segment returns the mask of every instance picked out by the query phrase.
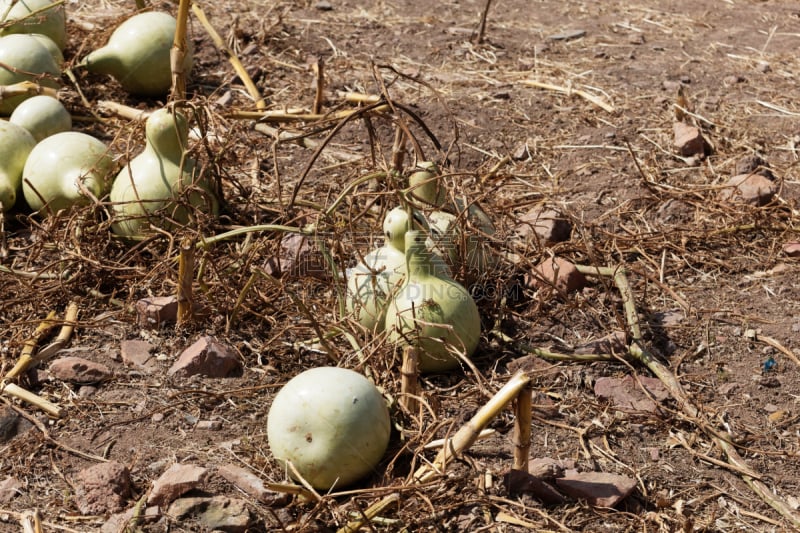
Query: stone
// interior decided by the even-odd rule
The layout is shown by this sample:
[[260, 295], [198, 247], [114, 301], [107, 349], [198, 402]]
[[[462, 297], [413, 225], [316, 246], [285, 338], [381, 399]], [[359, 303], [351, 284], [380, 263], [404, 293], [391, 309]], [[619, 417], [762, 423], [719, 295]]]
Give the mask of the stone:
[[674, 145], [678, 153], [685, 157], [696, 156], [701, 156], [705, 155], [705, 149], [706, 143], [699, 129], [700, 128], [678, 121], [673, 123]]
[[325, 0], [319, 0], [315, 5], [315, 9], [319, 10], [320, 11], [329, 11], [333, 10], [333, 6], [329, 1]]
[[291, 498], [289, 494], [272, 491], [265, 487], [262, 480], [254, 473], [244, 468], [229, 463], [222, 466], [218, 467], [217, 472], [219, 475], [239, 489], [253, 498], [260, 503], [272, 506], [279, 506], [288, 504]]
[[202, 467], [189, 464], [175, 463], [164, 472], [158, 479], [154, 481], [148, 500], [148, 505], [156, 505], [163, 508], [180, 496], [191, 490], [201, 487], [206, 481], [208, 474], [208, 470]]
[[721, 200], [733, 203], [743, 203], [755, 206], [762, 206], [772, 201], [778, 189], [777, 184], [763, 175], [750, 173], [751, 174], [740, 174], [732, 177], [719, 192], [719, 196]]
[[534, 458], [529, 460], [528, 467], [528, 472], [532, 475], [543, 480], [549, 480], [551, 481], [563, 476], [566, 469], [559, 461], [548, 457], [543, 458]]
[[116, 462], [98, 463], [82, 470], [77, 474], [76, 493], [76, 499], [79, 510], [84, 515], [100, 515], [122, 511], [125, 507], [127, 502], [132, 497], [130, 474], [126, 466]]
[[135, 306], [138, 318], [138, 324], [143, 327], [157, 327], [169, 323], [173, 323], [177, 320], [178, 302], [176, 296], [162, 296], [145, 298], [138, 301]]
[[241, 369], [241, 361], [233, 348], [217, 340], [212, 336], [205, 335], [201, 337], [194, 343], [183, 351], [178, 359], [167, 372], [169, 376], [186, 377], [197, 375], [213, 378], [224, 378]]
[[635, 488], [637, 483], [635, 479], [620, 475], [600, 472], [578, 472], [574, 470], [567, 470], [563, 478], [556, 479], [556, 485], [559, 490], [570, 497], [580, 500], [584, 500], [592, 506], [612, 508], [629, 495]]
[[750, 154], [743, 156], [737, 161], [735, 166], [734, 175], [751, 174], [760, 174], [771, 179], [774, 177], [766, 161], [760, 156], [753, 154]]
[[281, 274], [297, 277], [308, 276], [324, 280], [330, 278], [330, 272], [324, 257], [320, 250], [313, 245], [308, 236], [293, 233], [284, 235], [281, 240], [279, 258], [280, 270]]
[[244, 500], [219, 496], [203, 497], [182, 498], [175, 501], [170, 506], [167, 514], [175, 519], [182, 520], [189, 518], [194, 518], [206, 529], [210, 531], [219, 531], [229, 533], [244, 533], [251, 521], [251, 515]]
[[584, 275], [578, 271], [574, 264], [562, 258], [555, 257], [553, 258], [548, 258], [535, 268], [533, 273], [526, 274], [526, 285], [531, 288], [541, 288], [554, 286], [560, 291], [568, 293], [579, 289], [586, 285], [586, 279]]
[[568, 30], [551, 35], [547, 37], [549, 39], [553, 41], [564, 41], [571, 40], [583, 37], [587, 34], [586, 30], [578, 29], [573, 30]]
[[122, 361], [126, 365], [144, 368], [148, 367], [147, 363], [152, 359], [152, 351], [154, 347], [152, 343], [142, 340], [126, 340], [121, 342], [120, 347], [120, 353]]
[[800, 241], [789, 241], [784, 243], [782, 249], [784, 254], [790, 257], [800, 257]]
[[516, 235], [525, 240], [537, 237], [546, 244], [552, 244], [569, 240], [572, 230], [572, 226], [571, 222], [556, 210], [543, 206], [535, 206], [527, 212], [519, 217], [518, 222], [514, 230]]
[[50, 374], [55, 378], [67, 382], [77, 384], [87, 384], [98, 383], [110, 379], [114, 373], [105, 365], [89, 360], [83, 358], [70, 356], [60, 358], [55, 360], [50, 364], [49, 369]]
[[503, 475], [503, 479], [505, 487], [508, 493], [512, 495], [523, 493], [527, 493], [538, 499], [544, 504], [553, 505], [565, 503], [566, 499], [558, 490], [546, 481], [529, 473], [512, 469]]
[[7, 476], [4, 480], [0, 481], [0, 503], [7, 503], [19, 494], [22, 494], [22, 485], [19, 480], [11, 476]]
[[[626, 411], [641, 411], [653, 413], [659, 412], [657, 402], [663, 401], [670, 397], [669, 392], [660, 380], [640, 375], [637, 382], [631, 375], [627, 375], [623, 378], [601, 377], [596, 380], [594, 386], [594, 392], [597, 397], [609, 400], [618, 409]], [[638, 382], [647, 390], [648, 394], [643, 393]]]

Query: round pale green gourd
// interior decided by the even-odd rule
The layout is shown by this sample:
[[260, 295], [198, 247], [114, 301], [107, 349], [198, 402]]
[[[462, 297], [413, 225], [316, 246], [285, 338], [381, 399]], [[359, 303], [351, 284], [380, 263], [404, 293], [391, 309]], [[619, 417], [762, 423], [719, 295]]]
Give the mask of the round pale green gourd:
[[[113, 32], [105, 46], [94, 51], [84, 58], [81, 64], [94, 73], [110, 75], [116, 79], [126, 91], [132, 94], [147, 96], [161, 96], [167, 93], [171, 87], [172, 79], [170, 64], [170, 51], [173, 44], [176, 27], [176, 19], [167, 13], [154, 11], [138, 14], [126, 20]], [[183, 67], [184, 71], [187, 75], [191, 69], [193, 58], [192, 43], [188, 41]]]
[[[0, 85], [10, 85], [24, 81], [32, 81], [47, 87], [58, 88], [58, 80], [60, 76], [60, 69], [47, 47], [42, 42], [40, 37], [24, 34], [12, 34], [0, 38]], [[25, 94], [0, 100], [0, 114], [9, 115], [19, 103], [30, 97]], [[5, 67], [12, 66], [13, 70]]]
[[29, 154], [34, 147], [36, 142], [27, 130], [19, 126], [4, 120], [0, 120], [0, 205], [0, 210], [8, 211], [15, 205], [18, 191], [20, 187], [24, 165]]
[[389, 441], [391, 425], [386, 402], [375, 386], [364, 376], [354, 371], [336, 367], [318, 367], [303, 372], [290, 380], [275, 396], [268, 414], [267, 431], [269, 446], [274, 458], [285, 465], [289, 460], [300, 475], [314, 487], [321, 490], [344, 487], [362, 478], [371, 472], [383, 457]]
[[[0, 35], [17, 34], [30, 34], [34, 33], [46, 35], [56, 44], [59, 52], [66, 47], [66, 20], [64, 3], [54, 4], [49, 0], [0, 0], [0, 18], [7, 11], [13, 2], [13, 6], [2, 21], [19, 21], [15, 23], [0, 29]], [[35, 15], [27, 16], [36, 11]]]
[[410, 231], [405, 234], [405, 241], [408, 274], [403, 286], [388, 305], [386, 313], [386, 329], [389, 333], [389, 340], [401, 345], [411, 344], [419, 349], [420, 372], [436, 372], [458, 367], [460, 359], [457, 352], [468, 358], [473, 354], [479, 344], [481, 323], [477, 306], [468, 291], [456, 281], [435, 271], [431, 258], [432, 252], [427, 249], [424, 232]]
[[62, 132], [70, 131], [72, 126], [71, 116], [64, 106], [55, 98], [45, 95], [38, 95], [27, 99], [18, 105], [11, 115], [8, 121], [23, 127], [33, 135], [34, 139], [38, 142], [49, 136]]
[[26, 200], [31, 209], [45, 213], [54, 214], [63, 209], [68, 209], [74, 206], [88, 204], [91, 200], [91, 196], [98, 199], [105, 195], [114, 167], [114, 163], [106, 145], [101, 141], [87, 134], [76, 132], [61, 132], [46, 138], [37, 144], [28, 156], [23, 172], [22, 189]]
[[439, 172], [437, 165], [433, 162], [427, 161], [417, 163], [417, 169], [409, 177], [409, 183], [412, 197], [422, 201], [428, 206], [440, 208], [444, 206], [447, 200], [446, 188], [440, 179], [437, 179]]
[[114, 215], [112, 230], [120, 236], [138, 238], [148, 229], [150, 224], [167, 229], [172, 228], [173, 222], [187, 224], [195, 210], [202, 210], [216, 216], [219, 208], [218, 202], [206, 179], [200, 174], [195, 160], [185, 155], [188, 138], [188, 127], [186, 119], [181, 113], [173, 113], [164, 108], [151, 113], [146, 122], [146, 144], [143, 152], [131, 160], [118, 174], [114, 180], [110, 194]]
[[27, 34], [35, 39], [46, 48], [47, 48], [59, 69], [63, 68], [64, 59], [63, 52], [53, 40], [49, 37], [47, 35], [35, 33]]

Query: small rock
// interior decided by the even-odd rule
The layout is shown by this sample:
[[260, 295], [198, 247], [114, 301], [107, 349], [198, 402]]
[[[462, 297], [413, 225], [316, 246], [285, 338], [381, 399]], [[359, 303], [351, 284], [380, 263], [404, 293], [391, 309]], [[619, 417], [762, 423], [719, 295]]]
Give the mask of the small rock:
[[19, 423], [21, 417], [18, 413], [9, 407], [5, 407], [0, 413], [0, 444], [7, 442], [16, 436]]
[[638, 380], [647, 390], [649, 396], [642, 391], [637, 381], [632, 376], [628, 375], [621, 379], [610, 377], [599, 377], [594, 384], [594, 392], [597, 397], [610, 400], [615, 407], [621, 410], [640, 411], [658, 413], [658, 406], [650, 397], [660, 402], [670, 397], [669, 393], [659, 379], [639, 376]]
[[79, 357], [63, 357], [53, 361], [49, 367], [50, 374], [57, 379], [67, 382], [77, 384], [89, 384], [101, 382], [110, 379], [113, 375], [110, 369], [104, 365]]
[[213, 497], [205, 497], [183, 498], [177, 500], [169, 507], [168, 515], [179, 520], [194, 516], [205, 529], [230, 533], [244, 533], [251, 520], [251, 515], [244, 500], [224, 497], [225, 496], [215, 496]]
[[333, 6], [329, 1], [325, 0], [319, 0], [315, 5], [315, 9], [316, 9], [320, 11], [329, 11], [333, 10]]
[[735, 168], [734, 175], [749, 174], [760, 174], [768, 178], [773, 179], [773, 175], [766, 161], [761, 157], [755, 154], [750, 154], [741, 157], [736, 163]]
[[217, 431], [222, 428], [222, 422], [218, 420], [201, 420], [195, 425], [195, 429], [202, 430]]
[[697, 155], [702, 157], [705, 153], [706, 142], [698, 128], [682, 122], [673, 122], [674, 141], [674, 145], [678, 153], [683, 156], [686, 157]]
[[767, 73], [771, 71], [771, 66], [769, 62], [765, 61], [759, 61], [756, 66], [756, 70], [757, 70], [762, 73]]
[[167, 505], [183, 494], [189, 491], [197, 488], [204, 484], [208, 474], [207, 469], [199, 466], [187, 464], [175, 463], [162, 474], [153, 484], [148, 500], [148, 504], [163, 507]]
[[522, 142], [516, 147], [511, 155], [512, 159], [516, 161], [521, 161], [529, 159], [531, 155], [528, 144], [527, 142]]
[[513, 495], [521, 493], [527, 493], [540, 500], [542, 503], [552, 505], [565, 503], [566, 499], [557, 489], [544, 480], [529, 473], [513, 469], [504, 474], [503, 479], [505, 487], [508, 493]]
[[556, 258], [548, 258], [535, 268], [533, 273], [526, 274], [526, 286], [533, 288], [540, 288], [554, 286], [560, 291], [569, 292], [577, 290], [583, 287], [586, 283], [586, 279], [584, 275], [578, 271], [574, 264], [562, 258], [554, 257]]
[[529, 460], [528, 466], [528, 470], [531, 475], [544, 480], [553, 480], [563, 476], [566, 468], [558, 461], [548, 457], [543, 458], [534, 458]]
[[783, 244], [782, 250], [783, 248], [783, 253], [790, 257], [800, 257], [800, 241], [789, 241]]
[[264, 485], [262, 480], [254, 473], [244, 468], [231, 464], [227, 464], [217, 468], [217, 473], [222, 477], [242, 491], [252, 497], [257, 501], [268, 506], [279, 506], [287, 504], [291, 499], [290, 495], [269, 490]]
[[518, 218], [518, 223], [513, 231], [523, 239], [530, 239], [534, 234], [547, 244], [550, 244], [569, 240], [572, 229], [572, 223], [560, 213], [552, 209], [542, 206], [536, 206]]
[[761, 206], [769, 203], [777, 192], [777, 185], [762, 174], [750, 174], [742, 174], [732, 177], [720, 191], [719, 196], [721, 200], [736, 203], [743, 203], [756, 206]]
[[146, 363], [152, 358], [152, 351], [154, 347], [152, 343], [142, 340], [126, 340], [121, 342], [120, 349], [121, 358], [124, 364], [139, 367], [146, 367]]
[[223, 378], [236, 371], [241, 369], [241, 363], [235, 351], [226, 344], [221, 343], [211, 336], [202, 336], [193, 344], [182, 352], [179, 358], [168, 371], [168, 375], [172, 376], [185, 377], [200, 375], [213, 378]]
[[666, 90], [672, 92], [677, 92], [683, 85], [678, 81], [672, 80], [664, 80], [662, 83], [662, 87]]
[[723, 79], [723, 83], [726, 85], [732, 85], [745, 82], [746, 80], [747, 79], [743, 76], [739, 75], [729, 75]]
[[84, 469], [77, 474], [77, 490], [76, 499], [80, 512], [84, 515], [99, 515], [118, 512], [124, 509], [127, 501], [131, 496], [131, 482], [129, 470], [124, 465], [114, 462], [100, 463]]
[[7, 476], [4, 480], [0, 481], [0, 503], [7, 503], [22, 492], [22, 485], [19, 480], [11, 476]]
[[570, 470], [565, 473], [565, 477], [556, 479], [556, 485], [564, 493], [576, 499], [583, 500], [594, 506], [612, 508], [629, 495], [635, 488], [637, 483], [635, 479], [616, 474], [597, 472], [579, 472]]
[[615, 331], [599, 339], [582, 344], [576, 347], [573, 353], [580, 354], [622, 354], [627, 353], [628, 349], [627, 342], [627, 334], [623, 331]]
[[165, 296], [161, 297], [152, 297], [139, 300], [136, 304], [136, 308], [138, 319], [138, 324], [143, 327], [158, 327], [164, 324], [176, 322], [178, 306], [177, 296]]

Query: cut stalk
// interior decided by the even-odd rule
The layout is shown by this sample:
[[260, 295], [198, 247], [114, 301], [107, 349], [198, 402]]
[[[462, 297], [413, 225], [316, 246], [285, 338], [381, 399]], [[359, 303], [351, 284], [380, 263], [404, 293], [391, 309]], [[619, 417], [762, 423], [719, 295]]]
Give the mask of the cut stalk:
[[176, 324], [178, 328], [192, 319], [194, 305], [192, 291], [192, 285], [194, 270], [194, 254], [195, 246], [191, 240], [193, 239], [186, 237], [181, 244], [179, 256], [179, 267], [177, 289], [177, 301], [178, 307]]
[[514, 436], [513, 464], [512, 469], [528, 472], [528, 468], [531, 440], [532, 389], [531, 384], [527, 383], [520, 391], [515, 400], [515, 413], [513, 434]]
[[418, 360], [418, 352], [416, 348], [412, 346], [406, 346], [403, 352], [403, 360], [401, 370], [401, 392], [400, 403], [410, 414], [416, 415], [420, 408], [419, 399], [420, 394]]
[[170, 63], [172, 75], [172, 84], [171, 101], [182, 101], [186, 99], [186, 73], [183, 66], [187, 50], [187, 26], [189, 7], [192, 0], [180, 0], [178, 11], [176, 28], [173, 45], [170, 51]]

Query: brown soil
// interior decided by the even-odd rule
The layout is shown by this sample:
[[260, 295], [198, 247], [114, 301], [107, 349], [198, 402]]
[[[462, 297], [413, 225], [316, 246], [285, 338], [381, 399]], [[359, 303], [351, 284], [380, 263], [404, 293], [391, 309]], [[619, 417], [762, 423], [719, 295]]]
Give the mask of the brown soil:
[[[226, 200], [222, 216], [132, 246], [113, 237], [102, 204], [43, 219], [21, 208], [5, 215], [6, 256], [0, 265], [0, 352], [4, 376], [39, 323], [52, 309], [61, 317], [69, 301], [79, 304], [79, 323], [64, 355], [78, 355], [110, 366], [115, 378], [86, 388], [51, 378], [44, 364], [19, 383], [64, 408], [64, 417], [50, 420], [33, 406], [2, 396], [19, 413], [44, 424], [28, 429], [22, 421], [0, 443], [0, 473], [22, 481], [22, 493], [0, 506], [0, 531], [18, 531], [20, 513], [38, 508], [48, 531], [98, 531], [107, 516], [80, 516], [73, 485], [79, 471], [105, 458], [127, 464], [133, 476], [135, 504], [167, 466], [177, 461], [205, 466], [212, 472], [205, 493], [249, 498], [214, 473], [216, 466], [229, 463], [248, 468], [269, 483], [287, 482], [266, 445], [266, 416], [277, 388], [301, 370], [334, 362], [369, 374], [393, 398], [400, 392], [398, 360], [391, 344], [370, 337], [339, 311], [332, 268], [323, 262], [316, 276], [284, 274], [277, 285], [258, 275], [278, 253], [281, 233], [265, 231], [229, 239], [198, 251], [194, 294], [206, 311], [188, 325], [142, 328], [130, 308], [143, 296], [175, 294], [180, 242], [255, 224], [317, 225], [321, 245], [341, 270], [379, 241], [383, 212], [396, 204], [397, 180], [385, 178], [359, 184], [327, 217], [322, 211], [357, 177], [391, 168], [395, 125], [401, 122], [420, 144], [416, 158], [441, 161], [453, 193], [481, 204], [498, 229], [490, 245], [499, 262], [476, 286], [484, 333], [472, 370], [423, 377], [423, 393], [431, 408], [421, 420], [398, 409], [390, 448], [375, 473], [347, 494], [332, 494], [313, 504], [296, 498], [271, 506], [249, 499], [253, 531], [334, 531], [389, 492], [401, 495], [367, 531], [524, 531], [524, 526], [547, 531], [785, 531], [798, 527], [798, 454], [800, 290], [797, 259], [783, 253], [783, 244], [796, 239], [800, 193], [797, 171], [800, 12], [791, 1], [578, 2], [494, 0], [482, 43], [475, 38], [485, 1], [362, 0], [296, 1], [229, 0], [201, 6], [251, 74], [270, 110], [309, 109], [314, 99], [313, 63], [322, 61], [326, 80], [324, 112], [356, 109], [342, 95], [349, 91], [388, 96], [396, 112], [360, 113], [350, 120], [285, 121], [271, 124], [313, 143], [277, 142], [231, 112], [256, 108], [228, 61], [193, 17], [190, 29], [197, 57], [187, 91], [208, 135], [194, 152], [218, 180]], [[423, 444], [454, 432], [503, 385], [531, 347], [563, 352], [628, 326], [619, 294], [609, 279], [589, 276], [586, 288], [567, 294], [521, 284], [534, 265], [553, 255], [584, 265], [627, 268], [648, 349], [674, 374], [707, 423], [688, 415], [684, 405], [667, 399], [656, 412], [623, 412], [593, 394], [600, 376], [653, 375], [639, 361], [554, 361], [535, 365], [532, 456], [574, 461], [577, 469], [621, 474], [636, 480], [636, 490], [615, 508], [596, 508], [579, 501], [547, 506], [529, 494], [508, 493], [501, 480], [513, 461], [513, 415], [509, 408], [489, 424], [496, 434], [475, 444], [434, 483], [415, 486], [406, 477], [433, 454]], [[142, 124], [108, 115], [102, 124], [90, 118], [102, 99], [150, 110], [164, 103], [127, 96], [112, 80], [75, 71], [89, 110], [66, 78], [62, 98], [79, 119], [74, 129], [96, 135], [125, 161], [142, 147]], [[243, 375], [224, 379], [168, 377], [167, 370], [180, 352], [203, 333], [234, 346], [244, 366]], [[102, 42], [134, 2], [70, 2], [68, 65]], [[779, 185], [778, 195], [761, 207], [719, 201], [718, 190], [751, 155], [761, 157]], [[540, 203], [557, 209], [574, 224], [570, 240], [554, 244], [510, 239], [518, 217]], [[679, 157], [672, 144], [677, 103], [689, 109], [683, 120], [699, 127], [710, 146], [706, 158]], [[730, 463], [711, 431], [723, 434], [787, 512], [780, 515]], [[123, 365], [119, 357], [120, 341], [141, 338], [153, 343], [158, 363], [153, 374]], [[200, 526], [164, 517], [142, 531], [198, 531]], [[315, 341], [319, 331], [351, 333], [332, 337], [324, 345]], [[221, 420], [220, 431], [197, 429], [203, 420]], [[403, 172], [413, 167], [414, 148], [408, 143]], [[567, 92], [534, 86], [525, 81], [547, 82]], [[364, 347], [360, 360], [351, 343]]]

